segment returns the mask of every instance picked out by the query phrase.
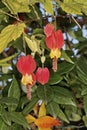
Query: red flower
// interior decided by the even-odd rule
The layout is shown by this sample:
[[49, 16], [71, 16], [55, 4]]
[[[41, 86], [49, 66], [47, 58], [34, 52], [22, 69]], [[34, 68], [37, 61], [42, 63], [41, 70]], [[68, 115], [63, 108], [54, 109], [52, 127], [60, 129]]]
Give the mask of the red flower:
[[50, 35], [51, 35], [54, 30], [54, 26], [51, 24], [47, 24], [44, 29], [44, 32], [48, 38]]
[[33, 73], [36, 68], [36, 63], [34, 59], [33, 59], [31, 55], [26, 55], [28, 56], [21, 56], [18, 61], [17, 64], [17, 69], [18, 69], [20, 73], [24, 75]]
[[55, 30], [52, 24], [47, 24], [44, 29], [44, 33], [46, 34], [46, 44], [49, 49], [51, 49], [50, 57], [53, 58], [55, 57], [58, 58], [60, 57], [60, 50], [62, 47], [64, 43], [64, 39], [62, 33], [62, 31], [61, 30], [55, 31]]
[[17, 68], [22, 75], [22, 81], [21, 79], [22, 84], [26, 86], [27, 90], [27, 95], [28, 99], [31, 99], [31, 91], [30, 90], [32, 86], [36, 83], [36, 77], [34, 73], [33, 73], [36, 68], [36, 63], [34, 59], [33, 59], [31, 55], [26, 55], [28, 56], [21, 56], [18, 60], [17, 64]]
[[47, 24], [44, 29], [44, 33], [46, 34], [46, 43], [47, 47], [51, 50], [50, 55], [51, 58], [53, 58], [53, 69], [56, 73], [57, 69], [57, 59], [60, 58], [61, 54], [61, 51], [60, 50], [64, 44], [64, 40], [63, 35], [61, 30], [56, 31], [53, 26], [52, 24]]
[[54, 49], [58, 48], [59, 51], [62, 47], [64, 43], [63, 35], [62, 34], [61, 30], [57, 30], [59, 31], [53, 31], [49, 37], [46, 37], [46, 44], [49, 49]]
[[49, 79], [50, 73], [47, 67], [43, 68], [39, 67], [36, 72], [36, 80], [43, 85], [47, 83]]

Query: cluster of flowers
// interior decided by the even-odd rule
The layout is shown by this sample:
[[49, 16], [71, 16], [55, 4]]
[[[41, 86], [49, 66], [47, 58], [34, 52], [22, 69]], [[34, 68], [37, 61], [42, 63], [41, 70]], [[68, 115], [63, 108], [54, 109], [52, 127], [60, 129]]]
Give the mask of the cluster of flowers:
[[[43, 68], [42, 66], [42, 68], [40, 67], [37, 68], [37, 71], [36, 68], [37, 67], [35, 59], [30, 55], [26, 55], [28, 56], [22, 56], [18, 59], [17, 66], [18, 71], [22, 74], [22, 81], [21, 79], [22, 84], [26, 86], [27, 90], [27, 95], [28, 99], [31, 99], [31, 95], [30, 90], [33, 85], [37, 82], [41, 83], [43, 85], [47, 83], [50, 77], [50, 73], [48, 68], [46, 67]], [[46, 43], [47, 47], [51, 50], [50, 55], [50, 56], [53, 60], [53, 69], [56, 73], [57, 69], [57, 59], [60, 58], [61, 54], [60, 50], [64, 43], [63, 35], [62, 34], [61, 30], [56, 31], [54, 28], [55, 27], [51, 24], [47, 24], [44, 29], [44, 32], [46, 36]], [[36, 71], [36, 73], [34, 73], [35, 69]]]
[[[17, 63], [17, 67], [18, 71], [22, 74], [22, 78], [21, 81], [24, 86], [26, 86], [27, 90], [27, 95], [28, 99], [31, 99], [31, 91], [30, 91], [32, 86], [36, 84], [36, 82], [41, 83], [39, 84], [45, 85], [48, 81], [50, 77], [50, 73], [48, 68], [46, 67], [38, 67], [37, 69], [37, 65], [35, 59], [29, 54], [26, 56], [24, 56], [24, 55], [19, 58]], [[57, 59], [60, 58], [61, 54], [60, 48], [61, 49], [64, 43], [64, 41], [63, 36], [61, 30], [56, 31], [53, 26], [52, 24], [47, 24], [44, 29], [44, 32], [46, 36], [46, 44], [50, 51], [50, 58], [54, 59], [53, 60], [53, 69], [55, 73], [57, 70]], [[26, 116], [26, 120], [27, 120], [29, 124], [35, 123], [33, 124], [38, 127], [38, 130], [51, 130], [51, 127], [56, 126], [60, 126], [61, 124], [62, 123], [58, 120], [50, 116], [47, 116], [46, 114], [46, 110], [45, 105], [43, 102], [42, 105], [40, 107], [39, 112], [37, 116], [37, 118], [36, 118], [29, 114]], [[38, 111], [37, 107], [35, 111]]]

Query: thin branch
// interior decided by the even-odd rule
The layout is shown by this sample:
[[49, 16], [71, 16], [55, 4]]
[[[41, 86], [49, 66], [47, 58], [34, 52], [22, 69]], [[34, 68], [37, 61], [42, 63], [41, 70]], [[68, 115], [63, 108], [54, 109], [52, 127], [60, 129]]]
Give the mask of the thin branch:
[[24, 22], [21, 20], [15, 16], [2, 10], [0, 8], [0, 13], [4, 14], [13, 18], [20, 22]]
[[81, 30], [81, 26], [80, 25], [75, 18], [71, 15], [71, 17], [78, 26]]

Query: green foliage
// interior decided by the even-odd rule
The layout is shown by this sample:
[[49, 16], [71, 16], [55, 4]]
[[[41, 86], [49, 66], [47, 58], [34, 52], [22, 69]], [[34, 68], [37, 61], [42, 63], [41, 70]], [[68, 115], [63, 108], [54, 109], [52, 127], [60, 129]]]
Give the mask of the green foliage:
[[2, 129], [7, 130], [8, 126], [4, 123], [6, 122], [2, 122], [4, 121], [0, 118], [0, 130], [4, 130]]
[[[19, 102], [20, 96], [20, 89], [17, 81], [13, 75], [13, 80], [10, 87], [8, 91], [8, 97], [11, 97], [17, 99]], [[11, 108], [11, 105], [9, 109], [11, 110], [9, 111], [14, 111], [18, 105], [17, 103], [15, 106], [13, 104]]]
[[66, 116], [59, 106], [56, 102], [50, 102], [47, 106], [47, 113], [50, 114], [55, 117], [56, 116], [58, 115], [59, 118], [68, 123], [69, 123], [69, 122]]
[[[44, 102], [46, 107], [46, 114], [53, 117], [58, 119], [62, 121], [61, 129], [66, 129], [67, 127], [71, 127], [71, 122], [78, 124], [79, 121], [82, 124], [87, 127], [87, 37], [83, 37], [83, 29], [87, 30], [87, 2], [82, 0], [62, 0], [64, 1], [58, 0], [24, 0], [2, 0], [0, 3], [0, 130], [25, 130], [31, 129], [32, 125], [29, 126], [25, 117], [26, 115], [30, 114], [36, 117], [37, 119], [38, 115], [38, 110], [42, 102]], [[34, 73], [35, 75], [38, 67], [47, 67], [50, 72], [50, 78], [46, 85], [42, 85], [36, 81], [35, 85], [31, 87], [31, 97], [30, 101], [27, 97], [27, 90], [26, 86], [23, 86], [21, 82], [22, 75], [17, 69], [16, 65], [18, 60], [22, 54], [25, 55], [32, 55], [35, 60], [37, 64], [36, 69]], [[57, 68], [58, 68], [56, 72], [53, 71], [52, 66], [54, 64], [53, 59], [51, 59], [49, 55], [51, 50], [46, 46], [46, 36], [44, 32], [44, 27], [49, 21], [52, 23], [56, 30], [61, 29], [64, 35], [64, 45], [61, 50], [61, 57], [57, 61]], [[44, 57], [44, 63], [40, 60]]]

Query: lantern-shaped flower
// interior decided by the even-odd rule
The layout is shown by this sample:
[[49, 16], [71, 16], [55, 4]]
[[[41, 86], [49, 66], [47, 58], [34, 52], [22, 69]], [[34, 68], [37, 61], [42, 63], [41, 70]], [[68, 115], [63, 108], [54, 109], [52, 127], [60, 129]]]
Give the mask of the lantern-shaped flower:
[[61, 30], [56, 31], [53, 26], [52, 24], [47, 24], [44, 29], [44, 33], [46, 34], [46, 43], [47, 47], [51, 50], [50, 55], [51, 58], [53, 58], [53, 70], [56, 71], [57, 71], [57, 59], [60, 58], [61, 54], [60, 48], [61, 49], [64, 43], [64, 40], [63, 35]]
[[51, 127], [56, 126], [60, 126], [61, 124], [62, 123], [58, 120], [50, 116], [47, 116], [46, 114], [46, 110], [45, 105], [43, 102], [42, 105], [40, 107], [39, 111], [38, 118], [36, 118], [29, 114], [26, 116], [26, 119], [28, 122], [30, 124], [34, 122], [34, 123], [38, 128], [38, 130], [51, 130]]
[[47, 67], [43, 68], [39, 67], [36, 72], [36, 80], [43, 85], [47, 83], [49, 79], [50, 75], [50, 73]]
[[22, 56], [18, 59], [17, 66], [18, 71], [22, 74], [22, 81], [21, 79], [22, 84], [26, 86], [27, 88], [27, 94], [28, 98], [31, 98], [30, 88], [34, 85], [36, 81], [36, 77], [34, 73], [33, 73], [36, 68], [36, 63], [34, 59], [33, 59], [31, 55], [26, 55], [28, 56]]

